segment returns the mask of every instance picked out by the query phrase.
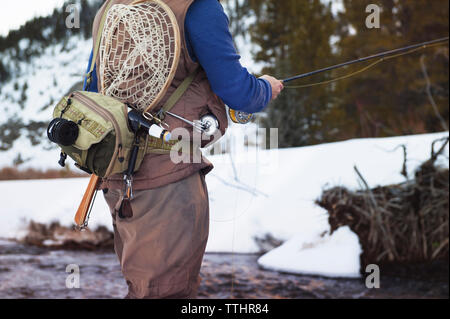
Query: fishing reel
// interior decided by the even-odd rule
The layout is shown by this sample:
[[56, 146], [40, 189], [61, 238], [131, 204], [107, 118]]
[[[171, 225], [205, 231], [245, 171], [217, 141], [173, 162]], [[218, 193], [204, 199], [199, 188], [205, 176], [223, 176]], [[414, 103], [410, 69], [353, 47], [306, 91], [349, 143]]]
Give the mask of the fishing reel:
[[218, 131], [220, 127], [218, 119], [212, 114], [207, 114], [200, 118], [200, 120], [196, 122], [198, 123], [196, 124], [200, 126], [200, 131], [207, 136], [212, 136]]
[[235, 110], [230, 108], [228, 108], [228, 112], [229, 116], [232, 121], [233, 122], [239, 124], [247, 124], [253, 120], [254, 116], [254, 114], [244, 112]]
[[177, 119], [182, 121], [190, 125], [195, 129], [200, 132], [206, 135], [207, 136], [212, 136], [219, 130], [220, 126], [218, 119], [212, 114], [207, 114], [203, 116], [198, 120], [191, 121], [171, 112], [167, 111], [166, 114]]

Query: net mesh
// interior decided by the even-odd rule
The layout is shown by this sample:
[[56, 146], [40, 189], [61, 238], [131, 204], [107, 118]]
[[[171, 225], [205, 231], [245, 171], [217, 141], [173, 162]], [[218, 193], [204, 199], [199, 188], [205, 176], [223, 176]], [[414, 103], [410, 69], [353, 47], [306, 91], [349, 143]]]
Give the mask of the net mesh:
[[143, 3], [130, 5], [118, 4], [112, 6], [107, 15], [100, 45], [100, 62], [99, 73], [101, 81], [101, 92], [105, 95], [114, 97], [122, 101], [133, 104], [138, 110], [147, 111], [159, 101], [173, 77], [173, 71], [177, 66], [179, 57], [178, 42], [179, 36], [176, 21], [164, 5], [157, 1], [148, 1]]

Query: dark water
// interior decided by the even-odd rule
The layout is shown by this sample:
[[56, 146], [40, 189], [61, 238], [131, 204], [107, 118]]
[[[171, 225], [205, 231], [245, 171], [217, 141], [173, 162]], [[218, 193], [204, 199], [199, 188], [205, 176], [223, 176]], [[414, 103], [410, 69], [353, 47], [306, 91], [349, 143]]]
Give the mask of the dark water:
[[[256, 265], [257, 255], [206, 254], [200, 275], [204, 278], [199, 291], [199, 298], [298, 298], [448, 298], [449, 294], [448, 281], [429, 281], [391, 277], [382, 277], [380, 289], [367, 289], [362, 279], [330, 279], [318, 277], [290, 275], [261, 269]], [[53, 251], [47, 249], [28, 246], [6, 241], [0, 241], [0, 298], [123, 298], [128, 291], [116, 257], [113, 253], [57, 250]], [[70, 264], [77, 264], [80, 268], [80, 289], [66, 289], [66, 267]]]

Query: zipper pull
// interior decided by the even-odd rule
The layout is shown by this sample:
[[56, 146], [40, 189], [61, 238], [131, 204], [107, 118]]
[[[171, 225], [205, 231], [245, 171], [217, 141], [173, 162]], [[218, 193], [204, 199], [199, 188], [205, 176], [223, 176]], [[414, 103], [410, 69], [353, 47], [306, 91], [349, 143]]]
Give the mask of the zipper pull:
[[120, 163], [123, 163], [125, 158], [124, 159], [123, 148], [122, 144], [119, 144], [119, 151], [118, 155], [119, 155], [118, 159]]
[[65, 167], [65, 163], [67, 158], [67, 154], [63, 152], [61, 152], [60, 155], [60, 159], [58, 163], [60, 166]]

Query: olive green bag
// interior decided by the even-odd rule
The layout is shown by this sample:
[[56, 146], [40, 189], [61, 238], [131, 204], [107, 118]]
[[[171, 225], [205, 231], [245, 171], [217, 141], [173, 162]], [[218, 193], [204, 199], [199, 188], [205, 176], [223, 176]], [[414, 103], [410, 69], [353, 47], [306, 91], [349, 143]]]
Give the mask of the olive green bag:
[[[78, 128], [78, 136], [73, 144], [66, 146], [59, 144], [62, 150], [62, 156], [64, 159], [67, 155], [75, 161], [77, 167], [89, 173], [93, 173], [100, 177], [107, 177], [117, 173], [122, 173], [127, 169], [129, 156], [134, 140], [134, 133], [128, 128], [128, 106], [114, 98], [91, 92], [77, 91], [65, 97], [56, 105], [53, 114], [53, 119], [64, 119], [77, 124]], [[145, 150], [141, 148], [136, 165], [135, 170], [138, 170], [144, 156]]]

